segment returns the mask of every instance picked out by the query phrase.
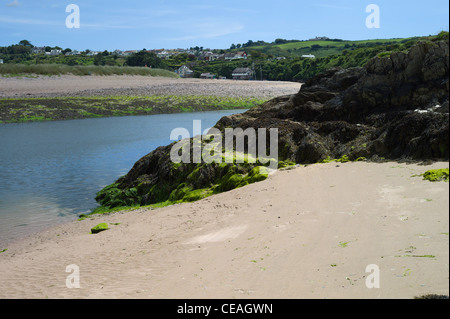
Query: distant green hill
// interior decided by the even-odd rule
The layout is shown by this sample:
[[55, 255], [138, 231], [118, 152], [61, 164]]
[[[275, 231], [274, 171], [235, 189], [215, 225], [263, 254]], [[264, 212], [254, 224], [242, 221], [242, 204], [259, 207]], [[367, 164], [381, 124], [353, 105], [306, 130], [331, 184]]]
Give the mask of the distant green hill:
[[[41, 74], [134, 74], [168, 76], [176, 76], [172, 71], [185, 64], [193, 71], [194, 77], [200, 77], [202, 73], [211, 73], [219, 77], [232, 78], [232, 71], [237, 68], [252, 68], [254, 72], [254, 80], [291, 81], [304, 81], [333, 67], [362, 67], [372, 58], [378, 55], [386, 55], [396, 51], [405, 51], [419, 41], [436, 41], [448, 38], [449, 34], [446, 30], [436, 35], [423, 37], [350, 41], [338, 39], [321, 39], [306, 41], [277, 39], [271, 43], [250, 40], [246, 43], [237, 45], [233, 44], [229, 50], [212, 50], [216, 53], [224, 54], [228, 52], [246, 51], [249, 55], [247, 59], [226, 60], [220, 59], [212, 61], [206, 61], [200, 54], [203, 49], [199, 48], [198, 55], [184, 53], [172, 56], [167, 60], [160, 59], [153, 53], [141, 51], [126, 58], [105, 52], [95, 56], [89, 56], [85, 53], [78, 56], [31, 54], [31, 48], [24, 45], [14, 45], [7, 47], [0, 47], [0, 58], [4, 59], [4, 64], [0, 65], [0, 75]], [[160, 70], [144, 68], [144, 64], [165, 70]], [[304, 55], [314, 55], [314, 58], [305, 58]], [[136, 67], [123, 67], [123, 64]]]
[[248, 52], [255, 51], [276, 57], [300, 57], [303, 55], [309, 55], [311, 54], [318, 58], [325, 57], [331, 55], [340, 54], [345, 50], [350, 50], [358, 48], [366, 48], [384, 45], [391, 45], [407, 43], [409, 41], [415, 41], [421, 37], [412, 37], [410, 38], [384, 39], [349, 41], [333, 39], [327, 40], [301, 41], [297, 41], [280, 44], [273, 43], [264, 45], [250, 46], [233, 50], [234, 51], [244, 50]]
[[[199, 76], [201, 73], [208, 72], [229, 78], [234, 68], [243, 67], [253, 68], [255, 72], [254, 80], [291, 81], [304, 81], [333, 67], [347, 68], [352, 67], [362, 67], [371, 59], [377, 56], [388, 55], [392, 52], [401, 51], [406, 51], [419, 41], [436, 41], [448, 39], [449, 35], [448, 31], [443, 31], [437, 35], [396, 39], [385, 39], [354, 41], [333, 40], [323, 41], [288, 41], [284, 43], [261, 44], [260, 40], [257, 45], [236, 48], [231, 51], [245, 51], [250, 54], [249, 58], [224, 62], [220, 61], [197, 63], [193, 66], [194, 74]], [[303, 58], [302, 55], [312, 55], [316, 58]], [[285, 59], [277, 59], [277, 57], [285, 57]]]

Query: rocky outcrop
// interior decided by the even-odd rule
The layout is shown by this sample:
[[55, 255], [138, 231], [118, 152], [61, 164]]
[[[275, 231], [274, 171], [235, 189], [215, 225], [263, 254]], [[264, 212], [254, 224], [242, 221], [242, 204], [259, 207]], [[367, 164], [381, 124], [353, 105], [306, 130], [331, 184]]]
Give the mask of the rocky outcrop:
[[[278, 128], [278, 153], [280, 162], [314, 163], [333, 158], [381, 160], [380, 159], [421, 161], [426, 160], [449, 160], [449, 44], [447, 40], [436, 42], [423, 42], [412, 47], [409, 52], [396, 52], [388, 56], [372, 58], [364, 68], [339, 69], [335, 68], [308, 80], [297, 94], [275, 98], [244, 113], [222, 118], [214, 127], [223, 132], [227, 128], [255, 128]], [[108, 190], [100, 192], [97, 199], [105, 206], [116, 206], [125, 201], [130, 201], [140, 205], [169, 200], [182, 200], [186, 194], [196, 191], [199, 198], [215, 192], [242, 186], [247, 183], [262, 179], [264, 175], [253, 180], [245, 180], [260, 163], [252, 164], [246, 162], [239, 164], [173, 164], [169, 157], [171, 146], [159, 148], [137, 162], [131, 171]], [[116, 195], [107, 195], [110, 191]], [[224, 189], [223, 184], [229, 185]]]
[[364, 68], [332, 69], [307, 81], [298, 94], [274, 99], [245, 113], [221, 119], [216, 127], [258, 127], [268, 125], [280, 128], [280, 143], [283, 159], [288, 159], [301, 163], [315, 163], [328, 157], [337, 158], [347, 154], [351, 160], [360, 157], [373, 158], [423, 160], [448, 159], [449, 93], [449, 53], [448, 40], [435, 43], [419, 43], [406, 53], [402, 52], [392, 53], [390, 57], [374, 58]]

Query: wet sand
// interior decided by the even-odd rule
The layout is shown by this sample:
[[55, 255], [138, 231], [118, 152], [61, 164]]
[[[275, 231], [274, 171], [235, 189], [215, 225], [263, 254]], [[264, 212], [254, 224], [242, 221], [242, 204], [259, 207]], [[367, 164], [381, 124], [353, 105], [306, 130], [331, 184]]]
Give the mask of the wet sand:
[[[355, 162], [342, 164], [333, 163], [312, 165], [287, 171], [277, 171], [264, 181], [198, 201], [154, 210], [142, 209], [105, 215], [61, 225], [0, 248], [8, 250], [0, 254], [0, 298], [307, 298], [411, 298], [427, 294], [449, 294], [449, 188], [446, 182], [431, 183], [415, 175], [433, 168], [448, 168], [448, 162], [429, 165]], [[65, 270], [70, 264], [79, 267], [80, 288], [67, 289], [66, 280], [69, 275]], [[375, 265], [379, 270], [380, 287], [370, 289], [374, 272], [368, 265]], [[90, 228], [103, 222], [108, 223], [110, 230], [90, 235]]]

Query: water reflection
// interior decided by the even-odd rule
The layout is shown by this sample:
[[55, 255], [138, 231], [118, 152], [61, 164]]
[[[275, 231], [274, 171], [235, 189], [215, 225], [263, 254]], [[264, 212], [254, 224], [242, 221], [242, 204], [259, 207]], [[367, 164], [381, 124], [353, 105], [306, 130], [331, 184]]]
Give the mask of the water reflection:
[[203, 129], [212, 126], [223, 116], [242, 111], [221, 111], [133, 117], [123, 117], [35, 123], [9, 124], [0, 124], [0, 243], [4, 241], [58, 222], [75, 219], [77, 215], [91, 210], [98, 206], [94, 199], [96, 192], [128, 172], [137, 160], [159, 146], [170, 144], [170, 132], [177, 127], [184, 127], [192, 131], [192, 120], [202, 120]]

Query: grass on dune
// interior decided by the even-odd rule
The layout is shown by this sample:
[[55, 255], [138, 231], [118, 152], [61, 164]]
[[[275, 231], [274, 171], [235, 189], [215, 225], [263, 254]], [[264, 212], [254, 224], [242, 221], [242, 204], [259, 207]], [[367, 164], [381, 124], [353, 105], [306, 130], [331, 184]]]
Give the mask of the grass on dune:
[[50, 76], [53, 75], [64, 75], [68, 74], [84, 76], [85, 75], [131, 75], [154, 76], [158, 76], [176, 78], [179, 76], [173, 72], [167, 70], [142, 67], [98, 66], [94, 65], [82, 66], [78, 65], [76, 66], [72, 66], [61, 64], [37, 64], [33, 65], [17, 64], [0, 64], [0, 73], [2, 76], [27, 74], [46, 75]]

